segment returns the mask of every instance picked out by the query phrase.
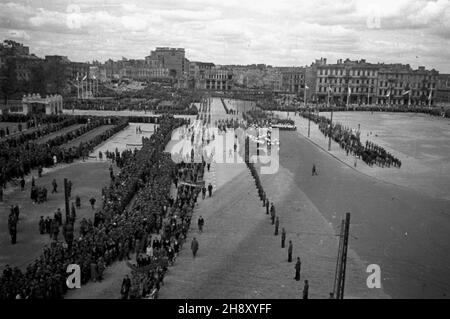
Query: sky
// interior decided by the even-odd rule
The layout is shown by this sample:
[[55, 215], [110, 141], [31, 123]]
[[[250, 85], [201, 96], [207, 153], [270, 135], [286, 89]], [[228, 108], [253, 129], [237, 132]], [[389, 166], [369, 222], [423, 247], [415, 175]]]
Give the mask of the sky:
[[42, 57], [46, 55], [67, 55], [70, 60], [82, 62], [95, 60], [104, 61], [110, 58], [116, 60], [125, 57], [131, 59], [143, 59], [156, 47], [165, 46], [186, 48], [186, 58], [192, 61], [212, 62], [216, 64], [245, 64], [262, 63], [275, 66], [297, 66], [310, 65], [315, 59], [326, 57], [329, 63], [336, 63], [337, 59], [365, 59], [369, 62], [408, 63], [415, 67], [422, 65], [430, 69], [434, 68], [443, 73], [450, 73], [450, 0], [253, 0], [130, 0], [17, 0], [13, 2], [0, 0], [0, 40], [10, 39], [21, 42], [30, 47], [30, 52]]

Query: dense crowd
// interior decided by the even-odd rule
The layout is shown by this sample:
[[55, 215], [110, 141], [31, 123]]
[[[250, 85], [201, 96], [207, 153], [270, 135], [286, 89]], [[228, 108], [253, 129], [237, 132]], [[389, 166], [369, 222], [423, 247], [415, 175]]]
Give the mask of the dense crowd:
[[[78, 158], [86, 158], [96, 145], [102, 142], [128, 125], [127, 121], [123, 119], [98, 117], [91, 120], [87, 120], [88, 123], [77, 129], [55, 137], [40, 145], [37, 140], [30, 140], [20, 143], [15, 140], [9, 140], [0, 142], [0, 185], [6, 185], [7, 182], [15, 178], [20, 178], [29, 173], [32, 169], [40, 167], [50, 167], [57, 163], [62, 162], [68, 163]], [[88, 141], [80, 142], [78, 146], [66, 147], [65, 144], [98, 127], [106, 124], [113, 124], [114, 126], [101, 134], [96, 136]]]
[[361, 159], [370, 166], [377, 165], [384, 167], [389, 167], [391, 166], [399, 168], [401, 167], [401, 161], [397, 158], [388, 152], [382, 147], [377, 145], [370, 141], [366, 141], [365, 146], [360, 140], [359, 132], [344, 126], [338, 123], [334, 123], [331, 125], [330, 119], [316, 114], [306, 112], [301, 115], [306, 118], [309, 118], [319, 126], [319, 130], [328, 138], [331, 133], [331, 138], [340, 145], [341, 148], [346, 151], [347, 155], [350, 154]]
[[255, 110], [250, 110], [242, 114], [248, 125], [262, 127], [275, 126], [282, 130], [286, 130], [295, 129], [295, 122], [291, 119], [281, 119], [274, 116], [270, 116], [266, 111], [259, 109], [253, 109]]
[[[153, 183], [148, 183], [143, 192], [139, 193], [134, 209], [139, 209], [147, 218], [145, 222], [147, 227], [135, 250], [137, 259], [130, 277], [124, 277], [121, 289], [122, 299], [157, 298], [157, 293], [163, 283], [163, 279], [168, 267], [174, 263], [177, 255], [185, 242], [186, 236], [190, 226], [193, 210], [200, 191], [199, 183], [203, 181], [203, 174], [206, 163], [186, 163], [182, 162], [173, 167], [173, 161], [167, 160], [162, 168], [164, 173], [158, 177], [159, 182]], [[172, 183], [178, 186], [175, 198], [169, 196]], [[160, 185], [164, 185], [161, 190]]]
[[[125, 154], [125, 162], [119, 174], [112, 180], [108, 189], [104, 191], [103, 206], [100, 213], [102, 218], [97, 218], [96, 226], [91, 220], [83, 220], [79, 236], [75, 237], [71, 243], [54, 240], [50, 246], [45, 248], [43, 254], [27, 267], [25, 271], [7, 266], [0, 278], [0, 299], [31, 298], [40, 298], [53, 299], [62, 298], [67, 289], [66, 280], [67, 275], [66, 271], [68, 264], [78, 264], [81, 268], [81, 283], [101, 280], [104, 269], [113, 262], [124, 258], [128, 259], [130, 252], [143, 248], [145, 235], [154, 232], [157, 228], [157, 216], [168, 206], [169, 200], [168, 196], [173, 174], [166, 174], [174, 171], [174, 165], [170, 158], [170, 154], [163, 153], [164, 147], [170, 139], [172, 130], [183, 123], [183, 120], [167, 117], [163, 117], [158, 128], [150, 138], [144, 138], [142, 150]], [[132, 197], [138, 192], [138, 197], [131, 210], [126, 208]]]
[[[37, 123], [37, 128], [34, 124], [33, 121], [29, 121], [26, 129], [30, 131], [22, 131], [22, 126], [20, 122], [18, 125], [18, 130], [21, 134], [16, 134], [10, 137], [5, 139], [2, 143], [7, 143], [8, 145], [13, 147], [27, 142], [36, 140], [42, 137], [51, 133], [56, 132], [64, 128], [72, 125], [81, 124], [87, 124], [87, 118], [83, 117], [71, 117], [61, 116], [61, 121], [54, 123], [45, 124]], [[5, 129], [1, 128], [0, 131], [0, 138], [7, 137], [11, 135], [9, 132], [9, 127], [5, 127]]]

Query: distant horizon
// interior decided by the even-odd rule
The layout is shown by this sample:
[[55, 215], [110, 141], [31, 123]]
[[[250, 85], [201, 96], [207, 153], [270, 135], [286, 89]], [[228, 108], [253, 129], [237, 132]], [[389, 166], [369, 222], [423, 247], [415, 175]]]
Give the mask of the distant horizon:
[[108, 59], [119, 60], [124, 56], [130, 59], [142, 59], [157, 47], [185, 48], [186, 58], [192, 61], [203, 61], [221, 65], [237, 65], [264, 64], [276, 67], [296, 67], [309, 65], [322, 56], [332, 64], [339, 59], [364, 60], [390, 64], [409, 64], [416, 70], [420, 65], [447, 75], [450, 71], [450, 0], [284, 0], [278, 1], [260, 0], [256, 7], [252, 1], [232, 0], [221, 2], [210, 0], [154, 0], [150, 1], [136, 0], [124, 2], [120, 0], [18, 0], [14, 2], [0, 3], [0, 38], [20, 42], [30, 47], [30, 51], [38, 56], [53, 55], [67, 56], [71, 61], [83, 62], [96, 60], [102, 63]]
[[[185, 58], [191, 62], [212, 63], [217, 66], [231, 66], [244, 67], [254, 65], [264, 65], [267, 67], [269, 66], [275, 68], [299, 68], [311, 66], [311, 64], [315, 62], [316, 59], [324, 58], [327, 59], [327, 65], [337, 64], [337, 60], [345, 61], [347, 58], [339, 58], [335, 61], [331, 61], [326, 57], [318, 57], [313, 60], [308, 64], [294, 65], [275, 65], [264, 63], [258, 63], [238, 64], [234, 63], [226, 64], [221, 64], [209, 61], [190, 60], [186, 55]], [[115, 62], [122, 60], [122, 58], [126, 58], [128, 60], [144, 60], [146, 56], [142, 57], [131, 58], [121, 55], [121, 57], [116, 59], [111, 58], [107, 58], [104, 60], [95, 59], [90, 61], [77, 61], [73, 59], [69, 56], [58, 54], [50, 53], [46, 53], [42, 55], [38, 55], [34, 52], [32, 52], [32, 47], [26, 43], [20, 42], [25, 46], [29, 47], [31, 56], [33, 54], [39, 58], [45, 58], [45, 56], [50, 56], [54, 55], [67, 57], [71, 62], [75, 62], [92, 64], [94, 62], [99, 62], [103, 64], [107, 61], [111, 59]], [[394, 64], [401, 64], [406, 65], [409, 63], [393, 62], [379, 61], [375, 62], [369, 61], [364, 58], [360, 58], [350, 59], [352, 61], [359, 61], [363, 59], [367, 63], [376, 65], [377, 64], [383, 64], [387, 65]], [[415, 70], [422, 66], [424, 66], [426, 70], [433, 70], [433, 69], [424, 65], [417, 65], [415, 68], [413, 65], [409, 65]], [[439, 71], [440, 74], [450, 74], [450, 73], [442, 72], [438, 69], [434, 69], [434, 70]], [[13, 39], [4, 39], [0, 41], [3, 43], [6, 40], [11, 40]], [[183, 49], [188, 50], [187, 47]]]

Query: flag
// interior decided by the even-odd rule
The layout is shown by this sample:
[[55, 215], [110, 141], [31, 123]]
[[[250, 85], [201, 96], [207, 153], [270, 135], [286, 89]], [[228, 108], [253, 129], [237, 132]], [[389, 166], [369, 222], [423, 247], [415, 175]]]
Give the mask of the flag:
[[351, 89], [352, 88], [348, 87], [348, 95], [352, 94], [351, 93]]
[[309, 89], [309, 88], [305, 83], [305, 89]]
[[401, 95], [406, 95], [411, 93], [411, 90], [408, 90], [406, 91]]
[[79, 79], [79, 73], [77, 72], [76, 80], [78, 83]]
[[87, 75], [85, 75], [82, 79], [82, 81], [86, 80], [87, 79]]
[[94, 75], [92, 75], [92, 77], [95, 81], [96, 80], [96, 76]]
[[428, 98], [428, 100], [431, 100], [432, 96], [432, 90], [431, 88]]
[[390, 97], [391, 91], [389, 90], [386, 96], [386, 97]]

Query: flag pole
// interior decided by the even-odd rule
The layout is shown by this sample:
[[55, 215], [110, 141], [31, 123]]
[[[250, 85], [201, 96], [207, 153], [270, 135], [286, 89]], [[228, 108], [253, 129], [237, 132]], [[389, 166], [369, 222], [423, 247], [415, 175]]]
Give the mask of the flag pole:
[[306, 86], [306, 82], [304, 85], [304, 106], [306, 109], [306, 91], [307, 87]]
[[[333, 110], [331, 107], [330, 129], [329, 130], [329, 138], [328, 151], [331, 151], [331, 142], [332, 126], [333, 114]], [[327, 107], [328, 109], [330, 106], [330, 98], [329, 100], [331, 88], [330, 86], [328, 89]]]

